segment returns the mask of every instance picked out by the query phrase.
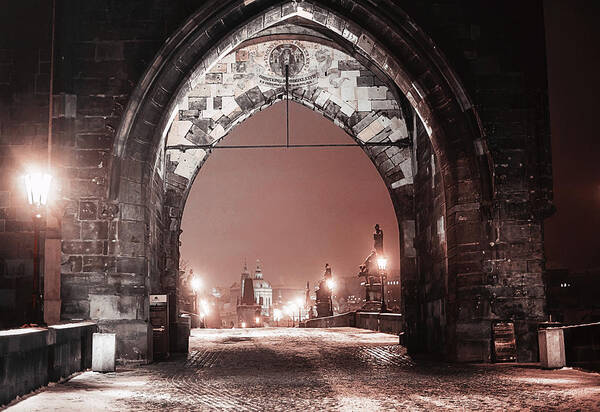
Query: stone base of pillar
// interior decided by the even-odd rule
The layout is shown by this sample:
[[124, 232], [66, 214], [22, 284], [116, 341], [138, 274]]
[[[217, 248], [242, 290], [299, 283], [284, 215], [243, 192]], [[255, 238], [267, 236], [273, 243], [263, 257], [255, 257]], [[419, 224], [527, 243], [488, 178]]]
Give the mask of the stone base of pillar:
[[50, 299], [44, 298], [44, 321], [47, 325], [51, 325], [58, 324], [60, 321], [61, 305], [62, 301], [58, 299]]

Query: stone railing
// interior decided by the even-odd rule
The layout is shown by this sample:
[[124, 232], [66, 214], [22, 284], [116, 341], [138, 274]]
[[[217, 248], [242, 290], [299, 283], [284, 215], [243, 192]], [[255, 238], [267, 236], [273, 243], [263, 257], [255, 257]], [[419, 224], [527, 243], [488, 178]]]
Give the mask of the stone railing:
[[394, 313], [363, 312], [358, 311], [356, 314], [356, 327], [359, 328], [399, 335], [403, 330], [403, 318], [402, 314]]
[[333, 316], [310, 319], [300, 324], [301, 327], [312, 328], [344, 327], [356, 327], [356, 312], [347, 312], [347, 313], [335, 315]]
[[31, 328], [0, 331], [0, 406], [6, 404], [16, 397], [26, 394], [52, 381], [57, 381], [74, 373], [91, 367], [92, 353], [92, 334], [98, 329], [94, 322], [80, 322], [50, 326], [46, 328]]
[[564, 332], [566, 363], [569, 366], [581, 367], [600, 371], [600, 321], [594, 323], [566, 326], [562, 327]]
[[303, 327], [312, 328], [343, 327], [354, 327], [387, 333], [400, 335], [403, 330], [403, 314], [393, 313], [363, 312], [357, 311], [355, 312], [349, 312], [329, 317], [316, 318], [308, 320], [302, 324]]

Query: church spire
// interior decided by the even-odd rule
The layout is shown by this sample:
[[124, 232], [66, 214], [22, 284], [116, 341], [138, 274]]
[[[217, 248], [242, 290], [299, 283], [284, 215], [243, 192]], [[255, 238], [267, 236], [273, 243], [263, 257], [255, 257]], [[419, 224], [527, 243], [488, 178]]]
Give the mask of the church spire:
[[244, 265], [242, 273], [242, 278], [247, 277], [249, 277], [250, 273], [248, 269], [246, 260], [244, 257]]
[[256, 267], [254, 275], [255, 280], [256, 279], [262, 279], [263, 277], [262, 271], [261, 264], [259, 259], [257, 259]]

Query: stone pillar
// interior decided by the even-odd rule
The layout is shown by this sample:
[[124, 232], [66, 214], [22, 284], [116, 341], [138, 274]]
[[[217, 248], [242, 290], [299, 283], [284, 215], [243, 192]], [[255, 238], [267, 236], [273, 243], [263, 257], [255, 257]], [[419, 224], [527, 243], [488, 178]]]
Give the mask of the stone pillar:
[[44, 322], [48, 325], [58, 324], [60, 320], [61, 302], [61, 246], [60, 225], [57, 218], [53, 216], [48, 216], [47, 220], [46, 235], [44, 251], [44, 302], [43, 300]]

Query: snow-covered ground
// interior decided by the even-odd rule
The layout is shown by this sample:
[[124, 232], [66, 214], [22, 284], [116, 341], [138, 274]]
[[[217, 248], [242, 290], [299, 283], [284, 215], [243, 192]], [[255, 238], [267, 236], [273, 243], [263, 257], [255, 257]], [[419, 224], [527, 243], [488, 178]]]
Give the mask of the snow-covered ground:
[[600, 375], [570, 369], [548, 371], [533, 367], [518, 367], [506, 365], [456, 365], [412, 360], [398, 344], [397, 336], [350, 328], [316, 329], [265, 328], [261, 329], [192, 330], [189, 356], [138, 368], [120, 369], [115, 373], [104, 374], [85, 372], [64, 383], [53, 385], [12, 405], [8, 411], [95, 410], [221, 410], [244, 411], [338, 410], [357, 411], [402, 410], [508, 410], [523, 409], [546, 410], [600, 410]]

